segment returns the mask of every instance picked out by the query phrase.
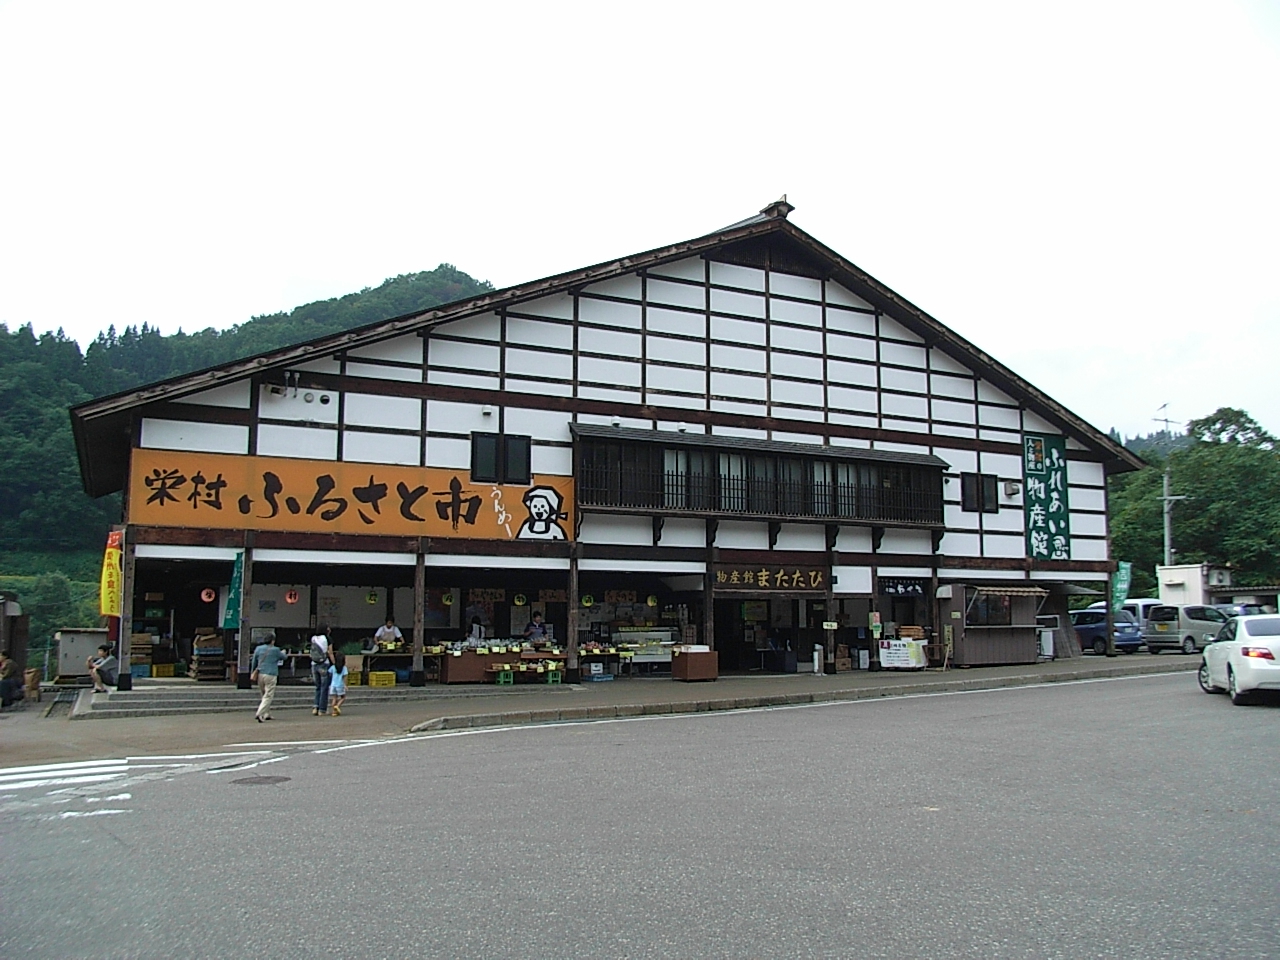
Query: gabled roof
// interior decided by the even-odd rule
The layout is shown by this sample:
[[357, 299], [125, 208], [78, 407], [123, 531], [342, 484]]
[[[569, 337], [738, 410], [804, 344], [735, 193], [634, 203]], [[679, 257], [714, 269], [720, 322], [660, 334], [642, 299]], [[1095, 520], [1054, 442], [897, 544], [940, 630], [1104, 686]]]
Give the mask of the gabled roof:
[[764, 208], [760, 213], [705, 236], [374, 323], [92, 400], [70, 410], [84, 488], [93, 497], [120, 490], [131, 441], [132, 413], [152, 403], [174, 400], [256, 374], [282, 368], [411, 333], [417, 333], [473, 314], [485, 313], [697, 255], [747, 265], [770, 265], [777, 269], [835, 281], [892, 317], [932, 346], [939, 348], [1044, 418], [1055, 422], [1107, 456], [1107, 472], [1123, 472], [1145, 466], [1139, 458], [949, 328], [787, 220], [793, 207], [783, 199]]

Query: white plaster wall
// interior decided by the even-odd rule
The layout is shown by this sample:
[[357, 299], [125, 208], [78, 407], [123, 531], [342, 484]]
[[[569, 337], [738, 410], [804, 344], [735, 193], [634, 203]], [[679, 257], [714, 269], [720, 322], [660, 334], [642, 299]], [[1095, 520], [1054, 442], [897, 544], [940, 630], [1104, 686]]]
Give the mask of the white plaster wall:
[[573, 319], [573, 298], [567, 294], [561, 293], [514, 305], [509, 310], [524, 314], [549, 317], [569, 320]]
[[712, 261], [710, 265], [710, 277], [713, 284], [736, 287], [754, 291], [763, 291], [765, 287], [765, 275], [763, 270], [759, 269]]
[[702, 338], [706, 335], [706, 314], [692, 313], [665, 309], [651, 305], [647, 308], [645, 322], [647, 330], [652, 333], [669, 333]]
[[649, 335], [646, 341], [647, 359], [705, 366], [707, 354], [706, 344], [699, 342], [671, 339]]
[[878, 408], [877, 402], [878, 398], [874, 391], [848, 388], [844, 387], [830, 386], [828, 390], [828, 401], [830, 406], [834, 408], [871, 413], [875, 413]]
[[933, 551], [930, 531], [920, 530], [898, 529], [888, 528], [885, 532], [879, 552], [911, 554], [932, 555]]
[[988, 382], [984, 380], [978, 380], [978, 398], [983, 401], [998, 403], [1016, 406], [1016, 402], [1011, 397]]
[[834, 359], [829, 359], [827, 363], [829, 381], [832, 385], [857, 386], [876, 388], [877, 382], [877, 367], [870, 363], [860, 363]]
[[[824, 400], [824, 390], [821, 382], [784, 380], [774, 378], [771, 382], [772, 398], [775, 403], [788, 404], [800, 404], [815, 407], [822, 407]], [[811, 412], [804, 419], [820, 418], [820, 413]]]
[[781, 550], [812, 551], [826, 551], [824, 526], [813, 524], [797, 524], [783, 523], [780, 528], [776, 549]]
[[872, 568], [847, 565], [836, 565], [832, 567], [833, 587], [833, 593], [838, 596], [861, 595], [870, 595], [872, 588]]
[[427, 383], [449, 386], [456, 386], [486, 390], [496, 390], [500, 387], [497, 375], [483, 375], [450, 370], [433, 369], [427, 372]]
[[506, 371], [509, 376], [525, 376], [535, 380], [543, 378], [566, 380], [573, 380], [573, 358], [571, 354], [554, 353], [512, 348], [508, 347], [506, 354]]
[[[944, 521], [948, 529], [973, 530], [978, 530], [980, 525], [979, 519], [980, 513], [963, 511], [958, 503], [945, 503], [944, 508]], [[959, 496], [959, 489], [958, 484], [954, 482], [950, 486], [955, 486], [955, 494]], [[949, 489], [946, 494], [950, 495], [951, 491]]]
[[1105, 484], [1105, 476], [1102, 465], [1098, 463], [1075, 460], [1068, 460], [1067, 467], [1068, 484], [1088, 485], [1102, 488]]
[[1104, 491], [1100, 488], [1073, 486], [1069, 487], [1069, 503], [1073, 508], [1089, 510], [1104, 510], [1106, 507]]
[[1083, 535], [1106, 536], [1107, 532], [1106, 518], [1101, 514], [1085, 514], [1070, 512], [1070, 528], [1073, 535]]
[[174, 399], [175, 403], [246, 409], [250, 406], [251, 390], [251, 382], [247, 379], [223, 385], [191, 395]]
[[613, 384], [638, 387], [641, 383], [641, 367], [639, 363], [580, 356], [578, 361], [579, 379], [606, 384]]
[[997, 513], [982, 514], [984, 531], [1003, 531], [1020, 533], [1024, 531], [1024, 512], [1019, 509], [1002, 509]]
[[1071, 541], [1071, 556], [1072, 560], [1096, 561], [1108, 560], [1105, 540], [1078, 539], [1073, 537]]
[[816, 303], [801, 303], [793, 301], [775, 299], [770, 301], [770, 315], [773, 320], [802, 324], [812, 327], [821, 327], [823, 318], [822, 307]]
[[774, 325], [770, 332], [770, 341], [772, 346], [777, 348], [800, 351], [821, 355], [823, 351], [823, 336], [820, 330], [814, 329]]
[[495, 343], [500, 340], [500, 319], [496, 313], [488, 313], [451, 321], [433, 329], [433, 333], [438, 333], [452, 336], [491, 341]]
[[927, 368], [926, 352], [924, 348], [885, 340], [880, 341], [880, 355], [883, 362], [915, 367], [923, 370]]
[[751, 377], [726, 373], [712, 372], [711, 377], [711, 394], [745, 399], [766, 400], [766, 381], [762, 378]]
[[266, 386], [262, 386], [259, 395], [259, 417], [264, 418], [286, 420], [302, 423], [336, 424], [338, 416], [338, 396], [336, 392], [300, 388], [296, 391], [289, 387], [281, 394], [275, 394]]
[[261, 456], [276, 456], [307, 459], [337, 460], [337, 440], [338, 434], [336, 430], [268, 424], [258, 424], [257, 454]]
[[722, 520], [719, 524], [716, 539], [716, 546], [723, 548], [768, 550], [769, 546], [768, 529], [767, 522], [731, 521]]
[[663, 527], [660, 546], [667, 547], [704, 547], [706, 535], [705, 523], [702, 519], [686, 518], [667, 518]]
[[354, 377], [411, 382], [422, 382], [422, 372], [421, 368], [397, 367], [347, 360], [345, 370], [347, 375]]
[[759, 295], [714, 288], [710, 291], [711, 311], [761, 318], [766, 317], [764, 297]]
[[988, 557], [1001, 558], [1020, 558], [1025, 556], [1025, 547], [1024, 538], [1020, 535], [983, 534], [984, 555]]
[[710, 333], [712, 339], [738, 345], [753, 345], [764, 346], [766, 342], [766, 326], [759, 322], [712, 315]]
[[964, 377], [972, 378], [972, 371], [943, 351], [937, 348], [932, 348], [929, 352], [930, 366], [933, 371], [938, 372], [955, 374]]
[[507, 317], [507, 342], [509, 346], [513, 344], [530, 346], [536, 349], [555, 348], [571, 350], [573, 346], [573, 327], [567, 324], [525, 319], [518, 317]]
[[293, 365], [287, 369], [291, 371], [295, 370], [299, 371], [339, 374], [341, 369], [341, 365], [336, 357], [322, 357]]
[[1060, 434], [1059, 430], [1037, 415], [1029, 411], [1024, 410], [1022, 413], [1022, 428], [1024, 432], [1035, 434], [1047, 434], [1051, 435]]
[[428, 341], [428, 355], [430, 364], [438, 366], [457, 368], [466, 371], [488, 371], [497, 372], [500, 367], [500, 348], [495, 345], [445, 340], [434, 337]]
[[[671, 390], [700, 395], [706, 394], [706, 372], [701, 368], [651, 366], [646, 369], [647, 385], [650, 389]], [[666, 402], [665, 399], [656, 402]]]
[[869, 310], [873, 308], [871, 304], [834, 282], [828, 281], [826, 285], [826, 298], [828, 303], [860, 308]]
[[349, 393], [344, 398], [344, 421], [347, 425], [370, 426], [410, 430], [418, 430], [421, 426], [421, 400], [416, 398]]
[[716, 367], [721, 367], [739, 371], [762, 374], [766, 372], [766, 355], [764, 351], [755, 349], [733, 346], [713, 342], [711, 346], [711, 366]]
[[936, 419], [954, 421], [964, 424], [972, 425], [976, 423], [976, 412], [973, 404], [953, 401], [935, 399], [931, 400], [932, 417]]
[[1022, 462], [1020, 457], [1014, 455], [983, 452], [981, 456], [981, 473], [994, 474], [1002, 478], [1022, 480]]
[[837, 540], [837, 550], [842, 552], [859, 553], [871, 553], [872, 545], [871, 531], [867, 528], [854, 526], [840, 525]]
[[647, 282], [647, 298], [650, 303], [675, 305], [696, 308], [706, 308], [705, 288], [692, 285], [675, 283], [650, 277]]
[[638, 275], [632, 274], [607, 280], [592, 284], [585, 288], [586, 292], [607, 296], [620, 297], [637, 301], [641, 299], [641, 281]]
[[473, 432], [499, 433], [498, 408], [491, 407], [492, 413], [486, 417], [483, 413], [484, 405], [438, 400], [428, 400], [427, 405], [426, 423], [428, 431], [468, 434]]
[[[641, 325], [641, 306], [636, 303], [620, 303], [612, 301], [597, 300], [581, 297], [579, 301], [579, 319], [585, 323], [595, 323], [638, 330]], [[588, 328], [580, 328], [580, 338]], [[582, 349], [596, 349], [584, 347]]]
[[1015, 431], [1019, 429], [1021, 424], [1021, 412], [1015, 409], [978, 404], [979, 425], [1010, 429]]
[[426, 442], [426, 466], [447, 469], [470, 470], [470, 441], [462, 439], [429, 437]]
[[423, 356], [423, 340], [415, 334], [411, 334], [394, 338], [377, 343], [365, 345], [349, 352], [348, 357], [410, 363], [421, 365]]
[[[879, 320], [879, 335], [883, 338], [891, 338], [895, 340], [901, 340], [913, 343], [922, 343], [923, 339], [895, 320], [882, 314]], [[918, 353], [921, 357], [920, 365], [923, 365], [923, 349]]]
[[[582, 326], [577, 333], [577, 348], [588, 353], [604, 353], [609, 356], [618, 357], [640, 357], [640, 334], [624, 332], [620, 330], [602, 330], [589, 326]], [[636, 315], [636, 325], [639, 326], [639, 315]]]
[[551, 447], [534, 443], [531, 447], [531, 469], [534, 474], [547, 475], [571, 476], [573, 471], [572, 450], [566, 447]]
[[927, 446], [884, 441], [873, 441], [873, 448], [879, 450], [910, 453], [928, 454], [931, 450]]
[[873, 338], [876, 334], [876, 319], [874, 315], [870, 314], [838, 309], [829, 305], [826, 312], [827, 326], [829, 330], [862, 335]]
[[409, 465], [419, 465], [421, 461], [420, 437], [396, 434], [367, 433], [349, 429], [344, 431], [342, 460], [347, 461]]
[[823, 359], [819, 356], [810, 356], [773, 352], [770, 358], [771, 368], [774, 375], [795, 377], [807, 379], [820, 383], [823, 379]]
[[829, 356], [836, 359], [857, 360], [864, 361], [869, 364], [874, 364], [877, 359], [876, 341], [868, 339], [842, 335], [828, 332], [827, 339]]
[[[823, 438], [820, 434], [802, 433], [793, 433], [784, 431], [774, 430], [771, 435], [771, 439], [778, 442], [798, 443], [819, 446], [823, 446]], [[790, 412], [791, 418], [805, 420], [804, 411]], [[779, 420], [783, 419], [783, 413], [775, 407], [775, 418]]]
[[[967, 472], [977, 472], [977, 451], [940, 447], [936, 447], [932, 453], [949, 464], [951, 471], [956, 473]], [[945, 486], [945, 495], [958, 501], [960, 494], [959, 480], [954, 480]]]
[[769, 284], [770, 292], [778, 295], [795, 297], [818, 302], [822, 301], [823, 285], [821, 280], [807, 277], [803, 277], [777, 272], [771, 272], [769, 276]]
[[922, 396], [910, 396], [886, 393], [881, 395], [881, 408], [884, 415], [889, 416], [913, 417], [924, 419], [928, 417], [928, 400]]
[[943, 536], [940, 546], [939, 553], [943, 555], [952, 556], [977, 557], [981, 555], [981, 537], [976, 534], [949, 532]]
[[975, 396], [975, 384], [974, 380], [933, 373], [930, 377], [931, 392], [939, 396], [954, 398], [958, 400], [973, 401]]
[[504, 432], [511, 434], [529, 436], [536, 440], [559, 441], [571, 441], [570, 426], [571, 419], [569, 415], [559, 411], [511, 407], [504, 409]]
[[141, 425], [140, 446], [145, 448], [238, 454], [248, 453], [249, 429], [247, 425], [205, 423], [144, 418]]
[[648, 546], [652, 544], [652, 521], [649, 517], [617, 516], [594, 514], [587, 514], [583, 517], [578, 540], [583, 543]]

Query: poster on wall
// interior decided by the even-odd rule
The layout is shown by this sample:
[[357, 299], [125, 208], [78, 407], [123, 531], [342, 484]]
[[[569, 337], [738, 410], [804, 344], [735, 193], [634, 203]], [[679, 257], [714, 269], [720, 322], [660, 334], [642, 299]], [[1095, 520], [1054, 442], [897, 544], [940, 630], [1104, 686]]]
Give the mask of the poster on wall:
[[924, 649], [925, 642], [921, 640], [893, 638], [883, 638], [878, 642], [880, 664], [883, 668], [902, 669], [924, 669], [927, 665]]
[[1067, 480], [1066, 439], [1060, 436], [1028, 436], [1024, 436], [1024, 506], [1027, 554], [1033, 560], [1070, 560], [1070, 528]]

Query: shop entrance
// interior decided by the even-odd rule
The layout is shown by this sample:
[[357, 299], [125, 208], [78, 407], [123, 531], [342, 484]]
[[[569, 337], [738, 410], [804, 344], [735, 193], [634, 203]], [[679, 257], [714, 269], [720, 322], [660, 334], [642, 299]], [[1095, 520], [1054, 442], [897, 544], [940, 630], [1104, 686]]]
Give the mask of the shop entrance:
[[825, 646], [826, 633], [822, 626], [827, 614], [825, 598], [768, 595], [752, 597], [717, 598], [715, 602], [715, 635], [721, 673], [739, 672], [794, 673], [800, 670], [811, 670], [814, 645]]

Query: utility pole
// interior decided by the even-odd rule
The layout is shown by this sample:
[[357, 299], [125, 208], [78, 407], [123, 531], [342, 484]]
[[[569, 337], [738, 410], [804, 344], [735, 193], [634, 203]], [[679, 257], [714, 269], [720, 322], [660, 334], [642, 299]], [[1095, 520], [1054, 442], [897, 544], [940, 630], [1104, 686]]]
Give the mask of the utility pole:
[[1163, 531], [1164, 565], [1172, 565], [1174, 552], [1172, 542], [1172, 511], [1174, 502], [1187, 499], [1185, 495], [1171, 496], [1171, 472], [1170, 468], [1171, 438], [1170, 420], [1167, 416], [1167, 402], [1157, 410], [1165, 412], [1165, 416], [1153, 418], [1156, 422], [1162, 422], [1165, 428], [1166, 450], [1166, 460], [1162, 485]]

